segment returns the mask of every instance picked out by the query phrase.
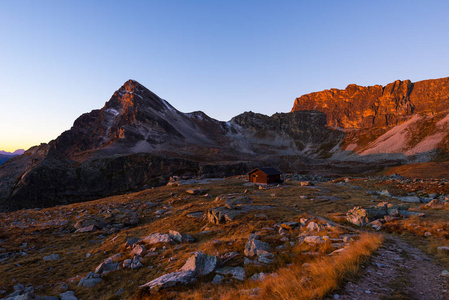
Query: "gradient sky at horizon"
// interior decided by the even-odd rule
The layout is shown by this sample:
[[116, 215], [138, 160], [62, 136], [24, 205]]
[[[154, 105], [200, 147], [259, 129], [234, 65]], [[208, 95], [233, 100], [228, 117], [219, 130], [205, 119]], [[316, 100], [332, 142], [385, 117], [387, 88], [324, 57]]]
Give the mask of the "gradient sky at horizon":
[[343, 88], [352, 83], [363, 85], [387, 84], [397, 79], [416, 81], [449, 76], [449, 17], [449, 1], [222, 1], [47, 1], [12, 1], [0, 0], [0, 150], [12, 151], [50, 141], [72, 126], [75, 119], [83, 113], [100, 108], [127, 79], [135, 79], [183, 112], [201, 110], [213, 118], [225, 121], [247, 110], [267, 114], [290, 111], [295, 98], [307, 93], [332, 88]]

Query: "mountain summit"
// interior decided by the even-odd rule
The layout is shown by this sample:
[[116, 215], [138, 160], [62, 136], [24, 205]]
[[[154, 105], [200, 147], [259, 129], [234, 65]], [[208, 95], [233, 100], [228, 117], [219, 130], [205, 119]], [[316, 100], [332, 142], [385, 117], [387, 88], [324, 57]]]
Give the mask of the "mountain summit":
[[218, 121], [201, 112], [183, 113], [134, 80], [129, 80], [115, 92], [103, 108], [81, 115], [70, 129], [51, 142], [31, 148], [23, 155], [15, 158], [0, 166], [0, 209], [17, 209], [23, 207], [38, 207], [98, 198], [103, 196], [141, 189], [166, 183], [170, 175], [219, 176], [245, 173], [256, 166], [285, 164], [286, 168], [292, 165], [303, 165], [304, 161], [329, 155], [329, 149], [335, 148], [343, 137], [342, 132], [326, 127], [326, 115], [316, 111], [276, 114], [271, 117], [250, 112], [244, 113], [227, 122]]

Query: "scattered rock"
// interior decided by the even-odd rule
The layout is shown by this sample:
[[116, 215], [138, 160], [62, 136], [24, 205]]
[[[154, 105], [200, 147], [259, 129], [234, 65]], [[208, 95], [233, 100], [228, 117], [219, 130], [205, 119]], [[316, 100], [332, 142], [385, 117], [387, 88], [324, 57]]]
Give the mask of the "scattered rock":
[[147, 251], [145, 247], [142, 245], [138, 244], [134, 244], [133, 247], [133, 251], [132, 249], [131, 254], [139, 256], [143, 256], [146, 252]]
[[92, 232], [100, 230], [101, 228], [94, 224], [90, 225], [88, 225], [88, 226], [77, 229], [75, 232], [76, 233]]
[[144, 266], [143, 265], [141, 262], [142, 258], [138, 256], [134, 256], [132, 260], [131, 259], [127, 259], [123, 261], [123, 267], [126, 268], [136, 269]]
[[274, 254], [270, 253], [266, 253], [258, 255], [258, 261], [265, 264], [270, 264], [274, 262], [274, 258], [275, 258]]
[[420, 203], [421, 201], [419, 197], [415, 196], [405, 196], [401, 197], [398, 197], [398, 201], [399, 200], [403, 202], [416, 203]]
[[320, 231], [321, 229], [321, 228], [320, 224], [319, 224], [315, 222], [311, 222], [307, 225], [306, 229], [309, 231]]
[[444, 204], [440, 201], [438, 199], [434, 199], [432, 200], [424, 206], [427, 208], [432, 209], [440, 209], [444, 208]]
[[77, 300], [79, 299], [75, 296], [75, 292], [73, 291], [66, 291], [68, 292], [61, 293], [59, 296], [61, 300]]
[[358, 226], [363, 226], [368, 224], [369, 223], [368, 214], [366, 210], [359, 206], [357, 206], [347, 212], [346, 214], [348, 222]]
[[383, 191], [379, 192], [379, 195], [383, 196], [392, 197], [392, 194], [387, 190], [381, 190]]
[[172, 241], [172, 240], [169, 235], [170, 234], [153, 233], [143, 239], [143, 241], [149, 244], [166, 243], [171, 243]]
[[186, 285], [192, 283], [196, 280], [195, 273], [192, 271], [180, 271], [166, 274], [159, 277], [145, 284], [140, 286], [140, 288], [148, 288], [153, 290], [157, 290], [174, 286], [180, 284]]
[[246, 277], [246, 273], [244, 268], [242, 267], [224, 267], [216, 270], [216, 272], [217, 274], [222, 275], [226, 277], [227, 275], [231, 275], [231, 278], [242, 281], [244, 281]]
[[44, 256], [43, 259], [45, 261], [58, 260], [62, 258], [57, 254], [50, 254], [52, 255]]
[[268, 275], [262, 272], [263, 273], [256, 273], [252, 276], [251, 277], [250, 279], [253, 281], [261, 281], [267, 278], [268, 276]]
[[169, 237], [173, 240], [179, 243], [186, 242], [190, 243], [195, 241], [195, 239], [190, 235], [185, 234], [181, 234], [180, 232], [172, 230], [170, 230], [169, 233]]
[[290, 230], [300, 226], [301, 225], [297, 222], [283, 222], [285, 223], [281, 223], [280, 226], [285, 229]]
[[189, 258], [181, 269], [181, 271], [189, 271], [193, 272], [197, 276], [202, 276], [207, 275], [213, 272], [221, 263], [220, 259], [215, 256], [205, 254], [197, 251], [194, 255]]
[[239, 252], [231, 251], [233, 252], [228, 252], [224, 254], [220, 257], [222, 260], [223, 265], [230, 266], [238, 266], [242, 264], [244, 259]]
[[271, 249], [270, 245], [266, 243], [259, 240], [259, 236], [251, 234], [245, 246], [244, 253], [247, 256], [251, 257], [257, 255], [261, 251], [271, 251]]
[[113, 224], [134, 225], [138, 223], [138, 217], [136, 213], [130, 210], [126, 209], [114, 209], [114, 210], [105, 216], [105, 218], [108, 223], [109, 224]]
[[202, 219], [202, 218], [204, 214], [202, 211], [200, 211], [196, 212], [188, 213], [186, 216], [190, 218], [198, 219]]
[[135, 244], [141, 241], [142, 239], [135, 237], [136, 238], [131, 238], [127, 239], [127, 240], [125, 244], [125, 248], [133, 248]]
[[102, 280], [100, 275], [95, 273], [89, 272], [86, 277], [83, 277], [78, 284], [78, 286], [85, 287], [92, 287], [99, 283]]
[[330, 239], [326, 236], [320, 237], [322, 236], [306, 236], [303, 241], [309, 244], [321, 244], [326, 243], [327, 239], [328, 240]]
[[226, 277], [216, 274], [211, 282], [213, 284], [218, 284], [222, 283], [222, 282], [225, 278]]

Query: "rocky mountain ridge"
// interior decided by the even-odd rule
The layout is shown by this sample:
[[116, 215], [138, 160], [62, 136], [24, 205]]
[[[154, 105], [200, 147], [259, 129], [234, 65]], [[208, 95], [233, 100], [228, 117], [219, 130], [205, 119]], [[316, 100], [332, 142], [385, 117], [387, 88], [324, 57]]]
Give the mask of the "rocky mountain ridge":
[[328, 126], [344, 130], [346, 134], [342, 148], [347, 153], [338, 153], [334, 158], [341, 159], [362, 159], [367, 160], [382, 157], [387, 157], [405, 162], [413, 161], [428, 161], [443, 153], [449, 153], [447, 129], [449, 117], [449, 78], [436, 79], [421, 81], [413, 83], [409, 80], [402, 81], [398, 80], [383, 87], [379, 85], [364, 87], [351, 84], [345, 90], [332, 89], [301, 96], [295, 100], [292, 111], [315, 110], [326, 113]]

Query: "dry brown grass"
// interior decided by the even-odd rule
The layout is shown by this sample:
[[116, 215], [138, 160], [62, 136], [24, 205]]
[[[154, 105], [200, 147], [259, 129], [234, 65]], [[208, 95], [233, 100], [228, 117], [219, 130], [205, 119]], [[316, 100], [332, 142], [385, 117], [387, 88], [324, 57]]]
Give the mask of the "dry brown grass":
[[[276, 270], [277, 276], [272, 276], [260, 282], [253, 282], [249, 281], [240, 284], [216, 286], [204, 283], [199, 285], [187, 292], [178, 294], [179, 299], [218, 299], [222, 300], [247, 299], [321, 299], [334, 290], [338, 289], [345, 280], [357, 274], [362, 263], [366, 261], [370, 256], [382, 243], [383, 238], [380, 234], [367, 233], [361, 235], [359, 239], [352, 244], [344, 251], [332, 256], [325, 255], [315, 258], [304, 255], [304, 251], [311, 251], [309, 250], [321, 251], [323, 255], [329, 252], [329, 245], [325, 244], [319, 247], [315, 246], [313, 250], [305, 244], [295, 246], [291, 251], [297, 258], [288, 265]], [[256, 288], [259, 292], [257, 296], [251, 296], [251, 293], [241, 291], [249, 291]]]
[[349, 249], [337, 255], [331, 257], [327, 256], [309, 264], [305, 269], [303, 265], [296, 264], [290, 267], [279, 270], [279, 276], [270, 278], [262, 283], [260, 298], [267, 299], [319, 299], [324, 297], [330, 292], [338, 287], [341, 282], [348, 276], [355, 274], [359, 269], [361, 263], [369, 257], [382, 243], [382, 236], [374, 234], [363, 234], [358, 241], [353, 244]]

